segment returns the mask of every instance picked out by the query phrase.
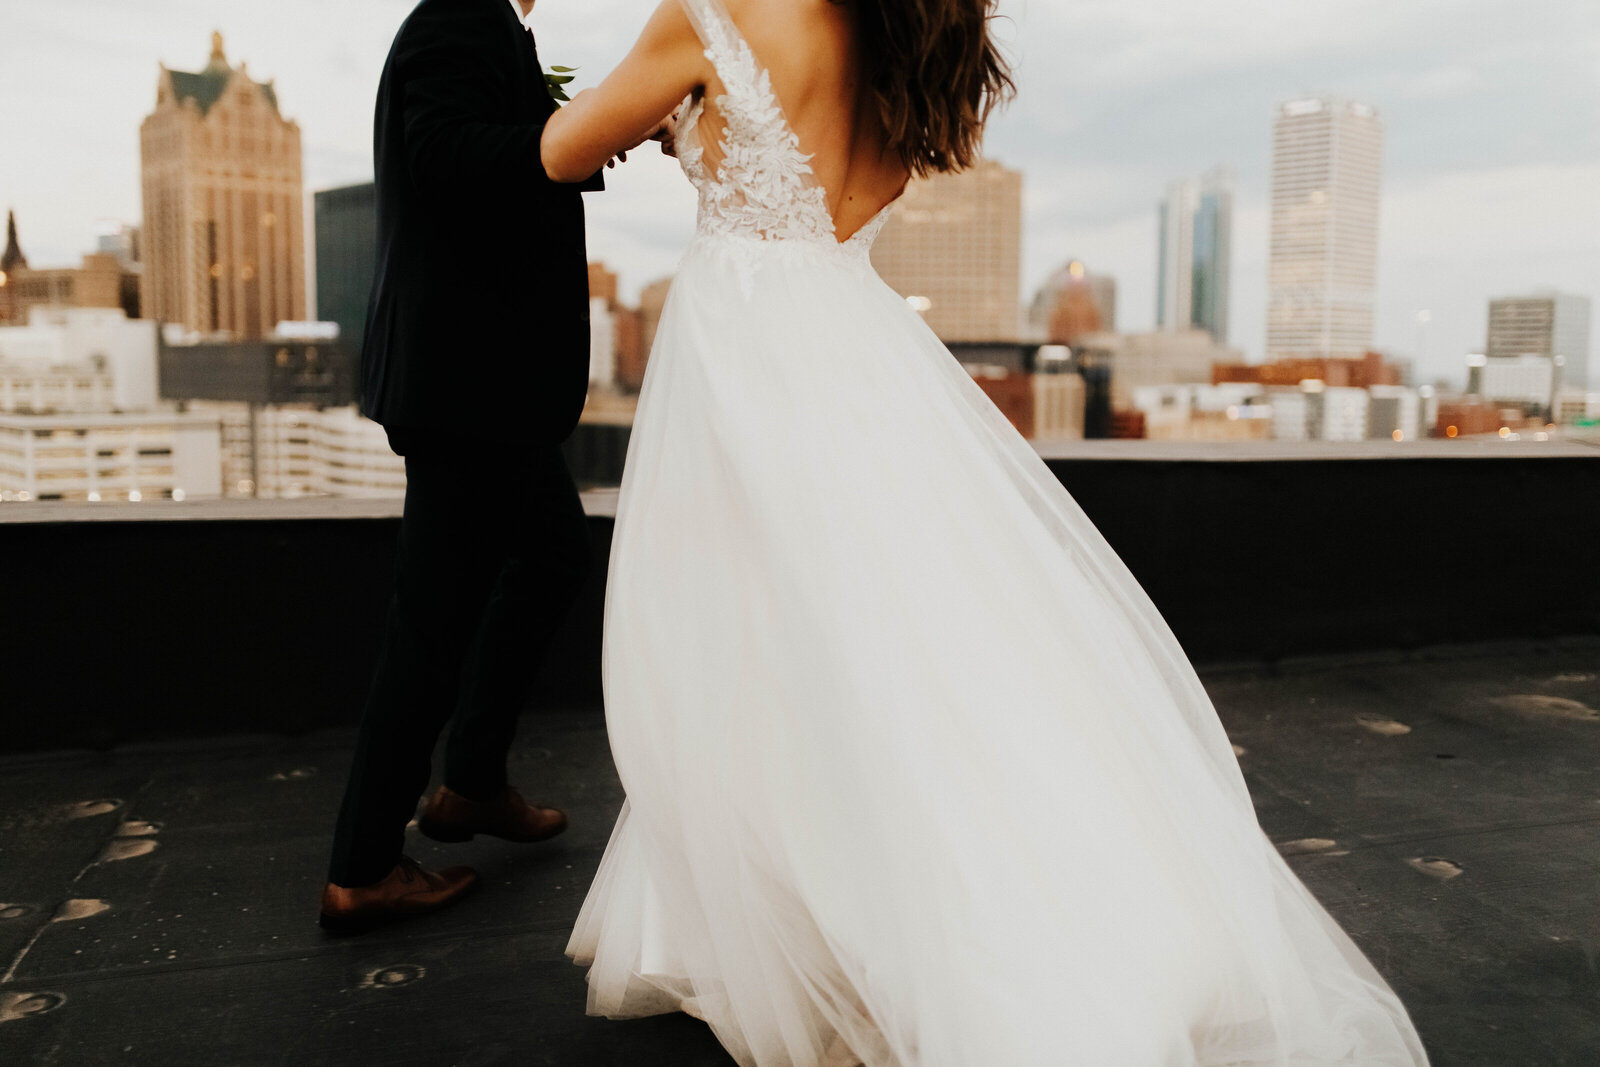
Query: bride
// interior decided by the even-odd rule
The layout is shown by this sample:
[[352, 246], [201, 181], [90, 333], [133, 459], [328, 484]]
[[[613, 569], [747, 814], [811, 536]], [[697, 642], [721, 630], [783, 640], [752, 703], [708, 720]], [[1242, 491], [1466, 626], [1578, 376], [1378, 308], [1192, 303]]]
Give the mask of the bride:
[[589, 968], [590, 1012], [617, 1018], [680, 1010], [703, 1019], [739, 1064], [1147, 1067], [1187, 1065], [1419, 1065], [1426, 1058], [1402, 1004], [1264, 839], [1229, 742], [1193, 670], [1154, 607], [1078, 506], [918, 317], [871, 269], [869, 246], [908, 179], [974, 163], [986, 119], [1011, 82], [988, 31], [993, 0], [664, 0], [622, 66], [551, 119], [541, 149], [551, 178], [581, 179], [677, 113], [676, 150], [699, 195], [699, 223], [658, 328], [626, 465], [611, 556], [603, 669], [612, 749], [628, 798], [567, 950]]

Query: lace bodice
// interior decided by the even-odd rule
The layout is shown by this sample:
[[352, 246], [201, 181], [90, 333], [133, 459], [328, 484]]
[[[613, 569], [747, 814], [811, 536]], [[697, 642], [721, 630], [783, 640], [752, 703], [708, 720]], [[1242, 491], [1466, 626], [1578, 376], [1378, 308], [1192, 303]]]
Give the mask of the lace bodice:
[[889, 212], [888, 206], [846, 241], [839, 243], [824, 187], [820, 185], [771, 85], [770, 78], [720, 0], [681, 0], [705, 45], [705, 53], [726, 90], [715, 99], [726, 126], [720, 143], [723, 159], [714, 172], [707, 168], [700, 124], [704, 111], [704, 99], [690, 99], [681, 115], [677, 135], [681, 166], [699, 193], [698, 233], [702, 237], [729, 237], [778, 242], [804, 242], [835, 250], [864, 261]]

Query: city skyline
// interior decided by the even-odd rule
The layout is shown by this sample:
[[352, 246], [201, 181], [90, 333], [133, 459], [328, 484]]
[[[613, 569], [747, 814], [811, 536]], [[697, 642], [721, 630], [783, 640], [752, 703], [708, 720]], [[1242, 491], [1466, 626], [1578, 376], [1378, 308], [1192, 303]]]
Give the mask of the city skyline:
[[[1376, 104], [1388, 127], [1376, 344], [1403, 357], [1421, 353], [1420, 376], [1459, 378], [1462, 353], [1482, 349], [1490, 296], [1541, 287], [1600, 294], [1600, 206], [1588, 191], [1600, 182], [1600, 102], [1592, 89], [1600, 58], [1600, 12], [1539, 0], [1509, 15], [1480, 0], [1444, 0], [1401, 10], [1356, 0], [1281, 26], [1254, 0], [1200, 7], [1156, 0], [1135, 11], [1089, 0], [1069, 7], [1002, 2], [1002, 31], [1018, 60], [1022, 97], [992, 128], [990, 156], [1027, 174], [1024, 297], [1072, 255], [1123, 287], [1129, 330], [1154, 325], [1157, 224], [1149, 208], [1171, 176], [1223, 162], [1238, 174], [1230, 339], [1257, 360], [1264, 355], [1267, 166], [1271, 112], [1281, 101], [1323, 89]], [[0, 138], [38, 148], [0, 163], [0, 202], [17, 208], [24, 246], [36, 266], [69, 265], [92, 246], [97, 218], [138, 222], [137, 125], [154, 100], [156, 62], [191, 70], [202, 64], [208, 33], [220, 28], [259, 79], [275, 81], [286, 115], [305, 127], [307, 187], [318, 190], [368, 176], [372, 90], [394, 28], [411, 5], [403, 0], [358, 0], [297, 19], [294, 0], [271, 7], [161, 0], [135, 11], [123, 5], [19, 11], [0, 76], [10, 106], [0, 118]], [[590, 198], [592, 255], [619, 268], [628, 295], [670, 270], [693, 228], [693, 196], [672, 163], [647, 149], [611, 178], [611, 193]], [[549, 61], [580, 66], [579, 85], [592, 84], [625, 50], [649, 3], [542, 0], [533, 18]], [[1416, 311], [1432, 309], [1432, 326], [1418, 329]]]

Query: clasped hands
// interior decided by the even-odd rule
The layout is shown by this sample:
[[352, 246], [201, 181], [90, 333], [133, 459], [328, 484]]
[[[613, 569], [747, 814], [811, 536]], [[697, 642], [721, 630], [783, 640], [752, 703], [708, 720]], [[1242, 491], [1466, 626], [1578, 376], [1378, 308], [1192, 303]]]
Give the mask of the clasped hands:
[[606, 163], [607, 169], [614, 168], [618, 163], [626, 162], [628, 153], [649, 141], [659, 142], [663, 155], [677, 158], [676, 133], [678, 113], [674, 112], [661, 121], [656, 128], [628, 149], [620, 151]]

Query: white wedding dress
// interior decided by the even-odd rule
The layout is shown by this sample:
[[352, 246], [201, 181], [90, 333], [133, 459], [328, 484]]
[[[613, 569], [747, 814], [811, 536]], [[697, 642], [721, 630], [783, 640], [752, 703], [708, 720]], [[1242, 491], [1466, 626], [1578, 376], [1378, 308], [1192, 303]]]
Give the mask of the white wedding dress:
[[[628, 455], [610, 563], [604, 658], [607, 715], [615, 761], [629, 797], [567, 949], [589, 967], [590, 1012], [618, 1018], [681, 1010], [702, 1018], [741, 1065], [855, 1064], [941, 1067], [1424, 1064], [1425, 1054], [1401, 1003], [1263, 838], [1231, 746], [1195, 673], [1157, 611], [1073, 500], [914, 312], [872, 270], [868, 252], [883, 215], [843, 244], [763, 70], [718, 0], [685, 0], [722, 82], [725, 131], [702, 129], [692, 104], [678, 130], [683, 168], [700, 193], [700, 224], [660, 322]], [[718, 139], [725, 159], [713, 174], [702, 157], [705, 137]]]

